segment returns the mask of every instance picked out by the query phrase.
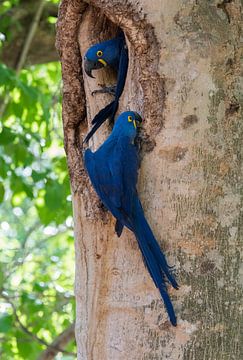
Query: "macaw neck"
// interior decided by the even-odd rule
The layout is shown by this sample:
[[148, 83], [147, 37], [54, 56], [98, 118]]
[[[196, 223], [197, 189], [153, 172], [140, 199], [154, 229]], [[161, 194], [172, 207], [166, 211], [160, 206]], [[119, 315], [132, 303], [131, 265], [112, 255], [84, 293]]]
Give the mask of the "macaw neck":
[[120, 57], [122, 42], [120, 38], [117, 38], [109, 41], [104, 54], [105, 55], [104, 58], [107, 63], [116, 70], [118, 70], [119, 66]]
[[109, 63], [110, 66], [117, 71], [118, 71], [119, 67], [119, 59], [115, 58], [114, 60]]
[[117, 139], [126, 138], [126, 141], [128, 141], [128, 138], [130, 143], [133, 143], [137, 133], [133, 126], [129, 126], [132, 124], [127, 124], [125, 125], [119, 122], [119, 121], [117, 122], [116, 122], [113, 128], [111, 135], [112, 136]]
[[122, 130], [117, 127], [116, 129], [114, 125], [114, 127], [112, 132], [110, 135], [105, 141], [99, 148], [100, 149], [96, 150], [102, 153], [103, 151], [107, 151], [107, 149], [113, 149], [116, 145], [118, 141], [123, 141], [124, 139], [124, 142], [133, 144], [136, 136], [136, 132], [129, 132]]

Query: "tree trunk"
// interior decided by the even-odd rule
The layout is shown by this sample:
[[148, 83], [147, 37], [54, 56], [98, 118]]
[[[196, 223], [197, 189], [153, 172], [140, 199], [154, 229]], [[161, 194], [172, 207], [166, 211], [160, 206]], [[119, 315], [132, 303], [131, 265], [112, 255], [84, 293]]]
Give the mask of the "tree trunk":
[[[219, 1], [113, 0], [63, 0], [59, 12], [57, 43], [63, 68], [63, 117], [65, 142], [72, 188], [75, 226], [76, 258], [76, 297], [77, 303], [76, 336], [79, 360], [142, 360], [153, 359], [240, 360], [240, 335], [240, 239], [242, 235], [242, 142], [243, 138], [239, 81], [240, 77], [240, 26], [241, 8], [240, 1]], [[129, 70], [125, 88], [120, 104], [119, 112], [129, 109], [140, 112], [144, 119], [143, 132], [140, 138], [141, 150], [141, 164], [138, 189], [147, 218], [171, 265], [176, 265], [180, 287], [179, 291], [169, 289], [178, 318], [178, 325], [175, 329], [170, 324], [159, 294], [145, 268], [134, 236], [127, 229], [119, 239], [114, 232], [114, 219], [101, 205], [90, 185], [83, 167], [82, 152], [82, 139], [89, 126], [92, 118], [111, 98], [107, 95], [91, 95], [91, 91], [97, 88], [99, 83], [114, 83], [114, 76], [106, 69], [96, 73], [96, 79], [88, 79], [82, 72], [81, 57], [90, 45], [115, 35], [118, 26], [124, 30], [129, 50]], [[92, 149], [102, 143], [111, 129], [106, 123], [93, 138]]]

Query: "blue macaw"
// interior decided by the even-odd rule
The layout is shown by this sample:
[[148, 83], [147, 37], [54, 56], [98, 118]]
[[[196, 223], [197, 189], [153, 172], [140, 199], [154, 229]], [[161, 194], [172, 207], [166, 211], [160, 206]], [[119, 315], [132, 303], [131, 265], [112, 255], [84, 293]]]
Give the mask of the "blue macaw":
[[99, 69], [106, 66], [110, 66], [114, 68], [118, 73], [117, 78], [117, 84], [115, 90], [115, 99], [104, 108], [96, 115], [92, 121], [93, 127], [85, 137], [84, 142], [88, 142], [89, 140], [106, 119], [109, 118], [113, 121], [116, 112], [119, 104], [119, 99], [122, 93], [125, 84], [128, 66], [128, 52], [123, 32], [119, 32], [121, 33], [115, 38], [95, 45], [88, 49], [85, 55], [84, 60], [84, 69], [88, 76], [93, 77], [92, 70]]
[[137, 149], [134, 142], [137, 132], [137, 125], [141, 122], [141, 118], [136, 112], [130, 111], [125, 111], [117, 119], [110, 135], [97, 151], [93, 152], [89, 149], [85, 150], [84, 159], [86, 168], [93, 186], [104, 205], [113, 215], [116, 219], [116, 225], [115, 229], [118, 236], [120, 236], [124, 226], [131, 230], [137, 238], [138, 244], [143, 256], [144, 262], [155, 284], [159, 290], [170, 318], [171, 323], [176, 326], [177, 322], [172, 303], [168, 294], [165, 282], [166, 277], [174, 288], [178, 290], [178, 285], [156, 240], [149, 225], [146, 220], [141, 203], [139, 199], [136, 187], [138, 174], [138, 156]]

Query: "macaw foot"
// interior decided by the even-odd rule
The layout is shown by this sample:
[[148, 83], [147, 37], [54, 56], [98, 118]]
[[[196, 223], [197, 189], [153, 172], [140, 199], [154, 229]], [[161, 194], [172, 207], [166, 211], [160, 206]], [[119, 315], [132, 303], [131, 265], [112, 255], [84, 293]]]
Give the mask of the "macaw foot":
[[92, 97], [94, 94], [103, 93], [107, 93], [111, 95], [115, 96], [116, 89], [116, 85], [108, 86], [103, 85], [105, 84], [100, 84], [98, 85], [102, 87], [103, 88], [92, 91]]

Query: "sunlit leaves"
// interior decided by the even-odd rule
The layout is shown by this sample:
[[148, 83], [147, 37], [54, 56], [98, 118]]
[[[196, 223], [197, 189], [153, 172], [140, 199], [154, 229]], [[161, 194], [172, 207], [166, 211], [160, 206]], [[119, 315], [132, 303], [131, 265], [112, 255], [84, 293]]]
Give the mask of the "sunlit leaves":
[[22, 359], [35, 360], [37, 359], [38, 352], [41, 350], [41, 346], [37, 344], [33, 343], [33, 341], [30, 341], [30, 340], [29, 336], [22, 331], [21, 330], [17, 330], [15, 334], [17, 345], [18, 352]]
[[5, 12], [12, 8], [14, 6], [18, 4], [19, 0], [6, 0], [2, 2], [1, 1], [0, 9], [0, 13], [1, 15]]
[[[46, 347], [37, 341], [35, 335], [50, 344], [74, 319], [74, 297], [73, 293], [74, 263], [73, 238], [71, 223], [71, 212], [70, 189], [66, 161], [64, 154], [61, 115], [60, 65], [56, 63], [33, 66], [23, 69], [17, 77], [12, 69], [7, 68], [4, 64], [0, 64], [0, 111], [4, 102], [4, 111], [1, 115], [0, 136], [0, 293], [5, 294], [5, 298], [0, 296], [0, 326], [3, 330], [0, 334], [0, 357], [4, 360], [36, 359]], [[16, 34], [20, 29], [21, 23], [10, 16], [14, 9], [21, 1], [17, 0], [1, 1], [0, 8], [0, 15], [5, 14], [0, 20], [0, 46], [15, 38]], [[56, 19], [55, 15], [45, 19], [46, 25], [52, 32]], [[35, 336], [29, 336], [20, 325], [19, 321]], [[70, 343], [67, 350], [74, 352], [74, 343]], [[59, 0], [45, 0], [57, 4]], [[63, 355], [63, 359], [72, 358]], [[15, 310], [18, 316], [17, 321]]]
[[[0, 261], [0, 290], [5, 292], [14, 304], [20, 320], [31, 332], [50, 344], [74, 319], [74, 305], [73, 286], [74, 268], [69, 264], [74, 264], [73, 237], [70, 222], [71, 211], [70, 188], [66, 162], [63, 149], [62, 129], [60, 117], [60, 66], [54, 64], [38, 65], [22, 71], [18, 78], [14, 72], [3, 65], [0, 66], [0, 102], [9, 97], [2, 118], [3, 122], [0, 132], [0, 241], [1, 248]], [[3, 325], [4, 332], [0, 335], [3, 359], [36, 359], [45, 346], [27, 334], [16, 320], [11, 303], [4, 299], [2, 305], [0, 296], [0, 326]], [[70, 344], [69, 350], [74, 352], [74, 344]]]
[[57, 20], [57, 17], [49, 16], [48, 19], [47, 19], [50, 24], [55, 24]]
[[[3, 116], [4, 125], [0, 134], [0, 149], [3, 155], [0, 161], [3, 166], [0, 171], [0, 176], [5, 179], [9, 170], [10, 188], [12, 192], [12, 203], [19, 206], [24, 199], [23, 194], [31, 199], [36, 198], [33, 204], [37, 207], [40, 219], [45, 225], [53, 221], [59, 224], [65, 220], [71, 209], [70, 204], [65, 207], [66, 199], [70, 192], [69, 184], [63, 180], [67, 173], [66, 163], [63, 159], [62, 140], [62, 130], [60, 124], [60, 68], [58, 64], [51, 63], [44, 66], [39, 65], [22, 71], [18, 78], [14, 72], [3, 65], [0, 66], [0, 78], [4, 79], [0, 83], [0, 92], [2, 96], [7, 91], [10, 97]], [[47, 188], [43, 195], [44, 201], [40, 201], [40, 191], [33, 191], [36, 182], [39, 189]], [[61, 178], [53, 177], [55, 170]], [[56, 157], [51, 161], [52, 154]]]

